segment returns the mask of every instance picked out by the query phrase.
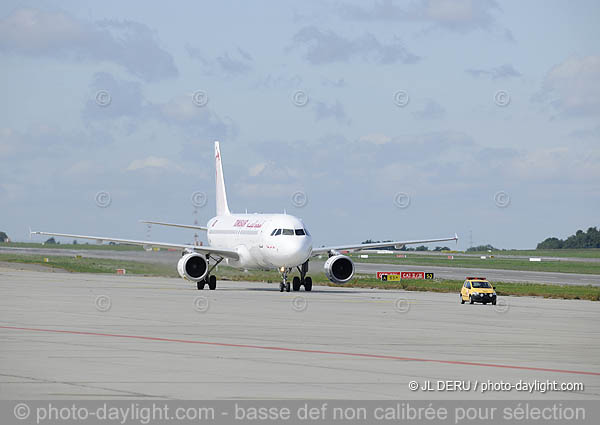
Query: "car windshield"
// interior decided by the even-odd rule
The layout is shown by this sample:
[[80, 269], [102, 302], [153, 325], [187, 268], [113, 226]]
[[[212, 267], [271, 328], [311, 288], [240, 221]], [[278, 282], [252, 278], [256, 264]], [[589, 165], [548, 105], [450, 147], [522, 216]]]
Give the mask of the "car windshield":
[[473, 288], [491, 288], [491, 286], [488, 282], [484, 282], [474, 281], [472, 283]]

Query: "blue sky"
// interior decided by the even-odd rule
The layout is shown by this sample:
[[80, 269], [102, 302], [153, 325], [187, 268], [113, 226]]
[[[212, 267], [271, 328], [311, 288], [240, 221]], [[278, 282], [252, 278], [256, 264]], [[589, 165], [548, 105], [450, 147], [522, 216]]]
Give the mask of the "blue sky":
[[[28, 226], [43, 230], [140, 238], [148, 236], [139, 218], [205, 223], [214, 213], [214, 171], [212, 141], [221, 140], [230, 207], [236, 211], [286, 212], [304, 218], [317, 244], [354, 242], [366, 239], [414, 239], [459, 234], [461, 250], [473, 242], [505, 248], [529, 248], [548, 236], [564, 237], [579, 229], [598, 225], [600, 202], [600, 58], [597, 2], [458, 0], [375, 1], [371, 2], [178, 2], [174, 5], [156, 2], [5, 1], [0, 8], [0, 163], [0, 227], [16, 240], [26, 240]], [[190, 231], [153, 228], [150, 235], [154, 240], [190, 241]], [[191, 195], [203, 191], [209, 201], [194, 214]], [[110, 205], [97, 206], [98, 192], [110, 194]], [[309, 202], [298, 207], [292, 197], [300, 190]], [[394, 201], [404, 193], [411, 199], [407, 206]]]

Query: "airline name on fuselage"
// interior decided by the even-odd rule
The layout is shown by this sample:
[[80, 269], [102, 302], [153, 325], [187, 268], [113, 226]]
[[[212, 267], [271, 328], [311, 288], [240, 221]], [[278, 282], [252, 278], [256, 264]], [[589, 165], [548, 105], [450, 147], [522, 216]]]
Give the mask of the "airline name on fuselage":
[[236, 220], [233, 226], [234, 227], [258, 228], [262, 227], [263, 223], [255, 220], [255, 221], [239, 219], [237, 220]]

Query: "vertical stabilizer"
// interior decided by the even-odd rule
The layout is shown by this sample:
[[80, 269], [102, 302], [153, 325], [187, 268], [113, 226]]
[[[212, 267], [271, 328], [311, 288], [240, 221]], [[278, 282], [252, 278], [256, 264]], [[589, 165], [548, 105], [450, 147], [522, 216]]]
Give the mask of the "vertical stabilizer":
[[219, 142], [215, 140], [215, 151], [216, 173], [216, 216], [226, 215], [230, 215], [227, 200], [224, 180]]

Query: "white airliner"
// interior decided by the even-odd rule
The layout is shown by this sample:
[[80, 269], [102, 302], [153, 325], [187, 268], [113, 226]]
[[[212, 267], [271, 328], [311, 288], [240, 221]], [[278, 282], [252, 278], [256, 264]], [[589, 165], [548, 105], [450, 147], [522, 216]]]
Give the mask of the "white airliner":
[[[354, 276], [354, 264], [350, 257], [342, 255], [341, 251], [353, 251], [366, 248], [389, 247], [401, 248], [406, 245], [458, 240], [457, 235], [448, 238], [345, 245], [313, 248], [311, 235], [301, 219], [287, 214], [232, 214], [228, 208], [219, 143], [215, 141], [216, 181], [216, 216], [209, 220], [206, 227], [201, 226], [150, 221], [141, 221], [146, 223], [207, 231], [208, 246], [202, 246], [123, 239], [109, 237], [30, 231], [33, 234], [82, 239], [91, 239], [99, 242], [108, 241], [125, 244], [182, 249], [182, 256], [177, 265], [178, 274], [183, 278], [196, 283], [198, 289], [203, 289], [207, 284], [210, 290], [216, 289], [216, 276], [211, 274], [215, 267], [224, 260], [230, 266], [247, 269], [276, 269], [281, 273], [280, 291], [298, 291], [303, 286], [306, 291], [312, 291], [312, 278], [307, 276], [309, 259], [316, 255], [325, 254], [329, 256], [324, 266], [326, 276], [334, 283], [341, 284], [349, 281]], [[298, 271], [300, 276], [294, 276], [291, 286], [287, 276], [295, 267]]]

